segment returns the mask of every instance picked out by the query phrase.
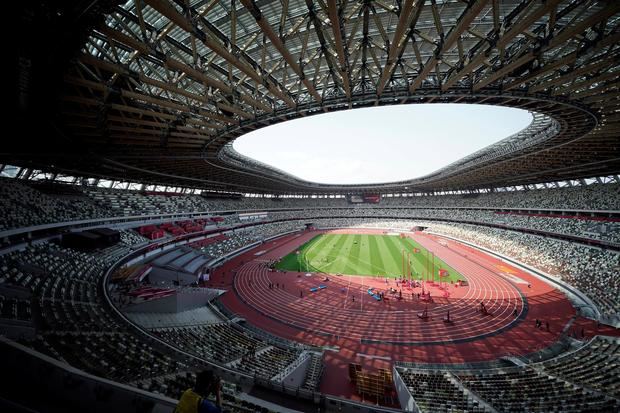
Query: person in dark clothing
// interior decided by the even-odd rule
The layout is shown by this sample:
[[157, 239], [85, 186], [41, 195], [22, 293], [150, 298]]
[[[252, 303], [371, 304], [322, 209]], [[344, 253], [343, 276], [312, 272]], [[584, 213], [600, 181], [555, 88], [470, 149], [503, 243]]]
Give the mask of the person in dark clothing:
[[[222, 413], [221, 400], [221, 383], [219, 378], [211, 371], [206, 370], [197, 374], [194, 387], [186, 390], [182, 395], [173, 413]], [[207, 399], [212, 392], [215, 396], [215, 403]]]

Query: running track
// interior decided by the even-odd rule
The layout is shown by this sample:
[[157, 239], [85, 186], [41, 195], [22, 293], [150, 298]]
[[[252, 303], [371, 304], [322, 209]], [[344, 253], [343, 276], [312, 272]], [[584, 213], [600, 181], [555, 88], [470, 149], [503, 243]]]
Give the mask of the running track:
[[[268, 242], [232, 260], [214, 272], [208, 286], [230, 290], [222, 297], [222, 303], [232, 311], [258, 327], [285, 338], [317, 346], [329, 346], [334, 351], [326, 351], [324, 357], [326, 371], [321, 382], [321, 391], [343, 397], [355, 398], [354, 390], [346, 378], [349, 362], [361, 363], [364, 369], [389, 368], [394, 361], [412, 361], [420, 363], [458, 363], [493, 360], [505, 355], [527, 354], [549, 346], [558, 339], [562, 329], [576, 313], [562, 293], [537, 278], [479, 251], [456, 242], [418, 233], [411, 236], [466, 277], [469, 283], [467, 287], [448, 286], [449, 297], [445, 298], [436, 286], [430, 288], [435, 303], [425, 304], [416, 299], [421, 289], [403, 288], [403, 300], [397, 300], [388, 293], [386, 302], [377, 302], [366, 292], [370, 286], [382, 291], [390, 287], [400, 289], [392, 279], [386, 287], [385, 280], [371, 277], [329, 276], [330, 280], [325, 282], [322, 275], [306, 275], [293, 272], [270, 272], [264, 265], [267, 260], [283, 257], [323, 231], [309, 231]], [[550, 331], [534, 328], [535, 318], [550, 322]], [[348, 233], [383, 233], [372, 229], [354, 230], [348, 229], [331, 232]], [[420, 320], [416, 315], [426, 307], [431, 318], [427, 321]], [[490, 314], [486, 316], [477, 311], [482, 300]], [[444, 324], [443, 318], [449, 309], [453, 325]], [[313, 293], [308, 290], [321, 284], [328, 285], [326, 289]], [[268, 289], [269, 282], [276, 284], [281, 288]], [[516, 307], [518, 316], [512, 315]]]

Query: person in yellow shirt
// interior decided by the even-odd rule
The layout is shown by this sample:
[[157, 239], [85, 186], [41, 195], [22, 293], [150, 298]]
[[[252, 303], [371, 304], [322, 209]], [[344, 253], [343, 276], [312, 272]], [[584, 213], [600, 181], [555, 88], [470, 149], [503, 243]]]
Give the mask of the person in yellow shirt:
[[[194, 387], [186, 390], [182, 395], [173, 413], [222, 413], [221, 402], [221, 383], [220, 378], [215, 375], [212, 371], [205, 370], [197, 374]], [[215, 394], [215, 403], [208, 399], [210, 394]]]

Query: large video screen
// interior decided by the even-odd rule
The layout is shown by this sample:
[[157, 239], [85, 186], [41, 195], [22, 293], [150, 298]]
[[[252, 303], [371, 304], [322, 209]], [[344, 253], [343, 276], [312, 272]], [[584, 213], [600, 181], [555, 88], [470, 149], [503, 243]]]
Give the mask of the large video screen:
[[364, 202], [367, 203], [379, 203], [381, 198], [381, 196], [380, 195], [372, 194], [373, 195], [368, 194], [366, 195], [364, 195]]
[[379, 203], [381, 198], [381, 196], [380, 195], [372, 194], [366, 194], [362, 195], [349, 195], [349, 202], [354, 204], [361, 203]]

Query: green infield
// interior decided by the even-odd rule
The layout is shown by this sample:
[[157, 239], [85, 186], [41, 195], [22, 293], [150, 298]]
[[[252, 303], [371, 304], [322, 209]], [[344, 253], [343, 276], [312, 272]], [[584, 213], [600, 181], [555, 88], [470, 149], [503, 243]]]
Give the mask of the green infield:
[[[439, 258], [410, 238], [402, 238], [397, 235], [355, 235], [323, 234], [317, 236], [299, 248], [281, 259], [276, 265], [277, 269], [293, 271], [356, 275], [370, 275], [394, 278], [402, 278], [409, 270], [403, 270], [403, 250], [405, 257], [405, 267], [410, 268], [413, 279], [430, 279], [427, 273], [431, 272], [434, 276], [435, 281], [451, 281], [464, 280], [465, 278]], [[439, 276], [440, 269], [445, 270], [443, 278]], [[409, 252], [409, 265], [407, 265], [407, 252]]]

